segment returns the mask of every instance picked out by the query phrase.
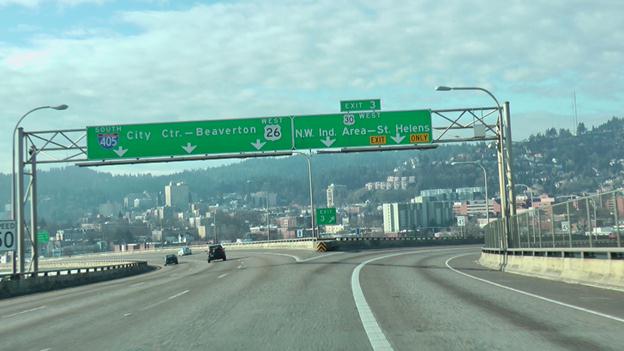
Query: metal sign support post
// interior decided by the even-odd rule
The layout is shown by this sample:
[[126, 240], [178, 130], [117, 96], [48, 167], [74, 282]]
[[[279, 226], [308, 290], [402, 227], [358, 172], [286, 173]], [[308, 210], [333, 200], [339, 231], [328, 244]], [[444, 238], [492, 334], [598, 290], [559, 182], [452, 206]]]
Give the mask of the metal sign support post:
[[503, 226], [503, 233], [501, 247], [505, 251], [509, 243], [509, 232], [507, 220], [507, 202], [506, 195], [507, 195], [505, 178], [504, 151], [503, 121], [501, 112], [499, 109], [499, 116], [497, 126], [497, 159], [498, 171], [501, 212], [501, 222]]
[[31, 224], [30, 231], [32, 243], [32, 256], [33, 272], [38, 274], [39, 262], [38, 237], [37, 235], [38, 231], [37, 216], [37, 186], [36, 163], [36, 149], [33, 144], [30, 151], [31, 159], [30, 157], [31, 170], [30, 177], [31, 175], [30, 192], [31, 218]]
[[24, 204], [24, 133], [23, 128], [19, 127], [17, 134], [17, 164], [16, 187], [16, 213], [17, 227], [18, 245], [19, 267], [19, 274], [25, 274], [25, 227]]
[[[507, 197], [509, 209], [509, 215], [512, 216], [516, 215], [516, 206], [514, 185], [513, 178], [513, 171], [512, 140], [510, 114], [510, 105], [508, 101], [503, 102], [503, 111], [505, 119], [505, 131], [504, 135], [505, 143], [506, 179], [508, 184], [508, 197]], [[532, 204], [532, 198], [531, 201]]]

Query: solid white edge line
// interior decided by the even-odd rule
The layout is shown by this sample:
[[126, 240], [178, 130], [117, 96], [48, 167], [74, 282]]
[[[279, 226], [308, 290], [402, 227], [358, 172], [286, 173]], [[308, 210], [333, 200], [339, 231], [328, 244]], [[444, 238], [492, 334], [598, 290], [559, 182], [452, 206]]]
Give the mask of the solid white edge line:
[[384, 255], [369, 259], [361, 263], [353, 270], [351, 278], [351, 285], [353, 297], [359, 314], [362, 325], [366, 333], [373, 350], [394, 350], [380, 327], [370, 307], [367, 302], [360, 284], [359, 276], [362, 269], [366, 264], [376, 261], [397, 256], [411, 254], [433, 252], [466, 249], [464, 248], [447, 248], [445, 249], [431, 249], [408, 251]]
[[517, 289], [494, 282], [478, 277], [469, 274], [461, 271], [450, 266], [449, 262], [455, 259], [460, 257], [469, 255], [475, 253], [470, 253], [466, 254], [463, 254], [452, 257], [446, 260], [445, 264], [448, 268], [454, 272], [465, 276], [482, 282], [488, 284], [501, 288], [512, 291], [531, 297], [572, 309], [588, 313], [605, 318], [613, 320], [619, 322], [624, 323], [624, 319], [618, 317], [603, 313], [578, 306], [569, 304], [525, 291]]
[[300, 260], [299, 262], [306, 262], [311, 261], [333, 255], [344, 253], [345, 252], [337, 251], [335, 252], [333, 252], [321, 254], [317, 256], [315, 256], [308, 258]]
[[176, 298], [185, 294], [189, 292], [191, 290], [185, 290], [172, 296], [168, 297], [169, 300]]
[[300, 258], [294, 255], [287, 254], [281, 253], [275, 253], [257, 252], [252, 252], [252, 254], [269, 255], [281, 256], [293, 258], [296, 262], [300, 262], [301, 260]]

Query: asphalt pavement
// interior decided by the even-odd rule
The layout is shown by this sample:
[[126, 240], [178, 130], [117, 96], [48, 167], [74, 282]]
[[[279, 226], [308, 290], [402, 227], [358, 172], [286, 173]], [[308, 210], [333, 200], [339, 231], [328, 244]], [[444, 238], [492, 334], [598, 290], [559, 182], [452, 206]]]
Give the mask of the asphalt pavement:
[[[302, 250], [228, 251], [228, 261], [208, 263], [204, 252], [179, 258], [181, 263], [141, 275], [79, 287], [0, 300], [0, 350], [11, 350], [371, 350], [621, 350], [624, 340], [624, 293], [492, 271], [476, 264], [479, 248], [466, 246], [320, 253]], [[164, 253], [137, 256], [156, 265], [163, 265]]]

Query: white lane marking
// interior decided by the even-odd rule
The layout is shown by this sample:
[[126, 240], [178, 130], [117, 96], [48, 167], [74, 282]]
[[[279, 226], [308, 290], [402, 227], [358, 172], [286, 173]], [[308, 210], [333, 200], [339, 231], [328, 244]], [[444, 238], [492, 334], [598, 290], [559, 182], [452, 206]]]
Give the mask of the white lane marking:
[[393, 350], [393, 349], [380, 327], [372, 312], [366, 300], [360, 285], [359, 275], [362, 268], [367, 264], [373, 261], [397, 255], [398, 254], [393, 254], [367, 260], [356, 267], [352, 273], [351, 280], [351, 285], [353, 296], [361, 321], [373, 350]]
[[344, 252], [333, 252], [315, 256], [309, 258], [303, 259], [297, 256], [289, 254], [281, 253], [258, 252], [257, 254], [266, 255], [271, 255], [289, 257], [293, 259], [297, 262], [305, 262], [314, 260], [328, 256], [329, 256], [342, 253]]
[[225, 277], [229, 274], [227, 273], [225, 273], [220, 275], [219, 274], [218, 279], [220, 279]]
[[298, 261], [299, 262], [306, 262], [322, 258], [333, 255], [345, 253], [343, 252], [332, 252], [328, 253], [322, 254]]
[[23, 314], [39, 310], [46, 308], [46, 306], [44, 305], [42, 306], [36, 307], [31, 309], [25, 310], [11, 314], [3, 316], [3, 318], [8, 318]]
[[474, 253], [469, 253], [467, 254], [457, 255], [446, 260], [445, 264], [448, 268], [454, 272], [465, 276], [482, 282], [488, 284], [501, 288], [512, 291], [531, 297], [555, 304], [591, 314], [609, 319], [623, 323], [624, 323], [624, 319], [611, 315], [588, 309], [578, 306], [570, 304], [555, 300], [535, 294], [525, 291], [517, 289], [471, 275], [454, 268], [450, 266], [449, 262], [454, 259]]
[[131, 313], [126, 313], [122, 316], [127, 317], [131, 315], [133, 314]]
[[283, 256], [293, 258], [296, 262], [300, 262], [301, 260], [300, 258], [294, 255], [287, 254], [283, 253], [271, 253], [261, 252], [256, 254], [270, 255]]
[[168, 301], [169, 300], [176, 298], [185, 294], [189, 292], [191, 290], [187, 290], [183, 291], [172, 296], [168, 297]]
[[41, 351], [49, 351], [52, 349], [50, 348], [46, 348], [44, 349], [39, 350]]
[[353, 296], [361, 321], [373, 350], [393, 350], [393, 349], [374, 316], [373, 312], [367, 302], [361, 287], [359, 278], [360, 272], [365, 265], [375, 261], [402, 255], [421, 253], [457, 250], [466, 248], [453, 248], [449, 249], [433, 249], [409, 251], [405, 251], [397, 253], [389, 254], [372, 258], [361, 263], [353, 270], [351, 278], [351, 285]]
[[160, 301], [147, 305], [140, 310], [143, 311], [144, 311], [149, 309], [155, 307], [164, 303], [169, 300], [164, 300]]
[[135, 287], [145, 284], [145, 282], [140, 282], [138, 283], [133, 284], [130, 286]]

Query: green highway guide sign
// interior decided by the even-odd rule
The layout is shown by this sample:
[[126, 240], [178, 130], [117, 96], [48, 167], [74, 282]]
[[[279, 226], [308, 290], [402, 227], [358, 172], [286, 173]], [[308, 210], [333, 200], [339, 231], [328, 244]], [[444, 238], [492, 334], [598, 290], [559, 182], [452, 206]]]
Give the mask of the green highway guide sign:
[[37, 240], [39, 244], [48, 243], [49, 241], [49, 233], [46, 231], [42, 231], [37, 233]]
[[[87, 127], [87, 160], [130, 159], [221, 154], [243, 154], [247, 153], [376, 146], [390, 146], [432, 143], [432, 133], [431, 110], [391, 111], [379, 111], [373, 110], [356, 112], [352, 111], [335, 114], [276, 117], [160, 123], [98, 126]], [[344, 103], [374, 102], [378, 105], [380, 100], [341, 101], [341, 109]]]
[[340, 112], [356, 111], [377, 110], [381, 110], [381, 99], [369, 99], [367, 100], [351, 100], [341, 101], [340, 104], [341, 108]]
[[317, 208], [316, 211], [316, 219], [317, 225], [331, 225], [336, 224], [336, 208]]
[[432, 139], [431, 110], [414, 110], [412, 111], [391, 111], [385, 112], [375, 111], [294, 117], [295, 149], [318, 149], [327, 148], [350, 147], [400, 145], [431, 143]]
[[116, 159], [167, 156], [216, 154], [259, 152], [290, 150], [292, 146], [291, 117], [267, 117], [263, 118], [216, 120], [185, 122], [119, 125], [87, 127], [87, 154], [89, 160]]

